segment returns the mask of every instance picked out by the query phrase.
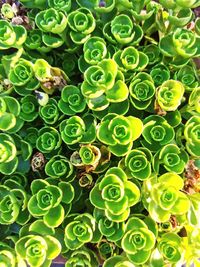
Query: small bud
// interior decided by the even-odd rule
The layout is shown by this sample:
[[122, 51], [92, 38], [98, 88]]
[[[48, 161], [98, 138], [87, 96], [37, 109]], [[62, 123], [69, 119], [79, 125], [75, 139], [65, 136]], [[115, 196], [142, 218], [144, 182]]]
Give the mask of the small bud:
[[100, 0], [99, 5], [99, 7], [106, 7], [106, 2], [104, 0]]
[[38, 171], [43, 170], [43, 169], [45, 165], [46, 161], [43, 154], [39, 152], [36, 152], [33, 156], [31, 163], [32, 169], [34, 172]]
[[11, 5], [7, 3], [4, 3], [2, 6], [1, 10], [1, 14], [2, 14], [4, 18], [11, 19], [15, 16], [13, 15], [15, 15]]
[[48, 103], [49, 99], [49, 98], [48, 94], [42, 92], [36, 91], [35, 90], [36, 97], [38, 101], [39, 105], [44, 106]]

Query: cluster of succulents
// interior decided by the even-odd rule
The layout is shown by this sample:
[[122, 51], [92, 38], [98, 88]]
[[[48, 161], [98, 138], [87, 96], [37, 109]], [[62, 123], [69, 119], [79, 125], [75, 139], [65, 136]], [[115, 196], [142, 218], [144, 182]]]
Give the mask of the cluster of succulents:
[[47, 0], [19, 1], [5, 0], [0, 2], [0, 239], [0, 267], [49, 267], [58, 256], [63, 258], [66, 267], [155, 267], [191, 265], [199, 266], [200, 242], [200, 71], [198, 64], [200, 53], [200, 21], [193, 9], [200, 7], [200, 0], [153, 0], [91, 0]]

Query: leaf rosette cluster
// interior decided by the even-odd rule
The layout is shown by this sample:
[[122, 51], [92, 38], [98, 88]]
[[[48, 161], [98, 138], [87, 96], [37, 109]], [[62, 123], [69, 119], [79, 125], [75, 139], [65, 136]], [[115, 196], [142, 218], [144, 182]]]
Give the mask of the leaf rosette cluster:
[[139, 201], [140, 197], [140, 191], [138, 187], [134, 183], [127, 180], [127, 177], [123, 170], [117, 167], [113, 167], [108, 170], [102, 180], [98, 183], [95, 186], [90, 193], [90, 200], [93, 205], [97, 208], [105, 211], [105, 214], [108, 219], [115, 222], [121, 222], [125, 221], [128, 217], [130, 212], [130, 207], [134, 205]]

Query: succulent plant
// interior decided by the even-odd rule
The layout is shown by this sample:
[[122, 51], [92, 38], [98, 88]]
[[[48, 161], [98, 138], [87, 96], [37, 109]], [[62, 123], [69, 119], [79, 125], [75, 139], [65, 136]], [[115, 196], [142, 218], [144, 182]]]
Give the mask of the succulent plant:
[[59, 133], [55, 128], [46, 126], [46, 127], [41, 128], [38, 133], [39, 136], [36, 141], [36, 145], [37, 149], [43, 153], [50, 153], [58, 150], [61, 145], [62, 141]]
[[149, 259], [151, 252], [155, 245], [155, 241], [156, 239], [155, 234], [147, 227], [149, 226], [145, 224], [145, 222], [135, 217], [131, 217], [127, 222], [125, 228], [125, 233], [121, 241], [121, 245], [126, 254], [126, 255], [131, 262], [135, 264], [143, 264]]
[[22, 258], [17, 255], [16, 254], [15, 250], [6, 243], [4, 242], [0, 242], [0, 264], [3, 266], [7, 266], [26, 267], [26, 263], [25, 262]]
[[67, 267], [130, 267], [199, 266], [200, 244], [200, 82], [199, 76], [200, 62], [200, 21], [199, 16], [200, 0], [136, 0], [74, 0], [1, 0], [0, 5], [0, 240], [0, 267], [48, 267], [60, 260]]
[[153, 99], [152, 99], [155, 93], [155, 87], [153, 81], [153, 80], [149, 74], [142, 72], [141, 72], [137, 74], [132, 80], [129, 87], [130, 93], [130, 100], [134, 107], [140, 110], [145, 109], [150, 105]]
[[103, 60], [107, 55], [107, 51], [106, 44], [103, 38], [97, 37], [90, 37], [84, 44], [83, 50], [84, 54], [84, 59], [88, 64], [93, 65], [97, 64]]
[[127, 177], [123, 170], [117, 167], [113, 167], [108, 170], [102, 180], [98, 183], [95, 186], [90, 193], [90, 201], [95, 207], [105, 211], [106, 217], [112, 221], [117, 222], [121, 222], [125, 221], [128, 217], [130, 212], [130, 207], [134, 205], [139, 201], [140, 197], [140, 191], [138, 187], [133, 183], [127, 180]]
[[148, 58], [143, 52], [139, 51], [133, 46], [129, 46], [129, 47], [124, 48], [124, 50], [120, 50], [116, 52], [113, 56], [114, 59], [118, 65], [119, 69], [123, 72], [128, 72], [130, 73], [134, 71], [142, 70], [147, 66], [148, 62]]
[[169, 145], [165, 145], [160, 151], [155, 154], [153, 162], [155, 171], [158, 173], [159, 173], [159, 166], [162, 165], [168, 172], [172, 171], [179, 174], [183, 173], [185, 166], [187, 163], [189, 159], [188, 155], [185, 151], [180, 149], [177, 145], [173, 144], [167, 144]]
[[0, 33], [0, 50], [5, 50], [13, 47], [18, 49], [21, 48], [26, 39], [27, 33], [26, 29], [23, 26], [19, 25], [14, 25], [12, 26], [9, 22], [5, 20], [1, 20], [0, 23], [1, 32]]
[[45, 32], [50, 32], [55, 34], [59, 34], [63, 32], [65, 29], [67, 25], [67, 19], [65, 15], [61, 12], [53, 8], [49, 8], [49, 9], [42, 11], [40, 11], [37, 15], [35, 19], [36, 24], [40, 30], [44, 31]]
[[58, 103], [58, 106], [62, 113], [63, 113], [70, 116], [77, 114], [75, 113], [79, 113], [83, 112], [86, 106], [86, 102], [79, 88], [80, 87], [69, 85], [65, 87], [64, 87], [62, 91], [61, 98]]
[[86, 242], [91, 242], [96, 238], [94, 233], [96, 225], [95, 220], [91, 215], [87, 213], [83, 213], [82, 215], [74, 215], [72, 219], [72, 214], [69, 220], [71, 220], [67, 224], [65, 228], [65, 235], [64, 240], [66, 245], [70, 250], [74, 250], [79, 248], [83, 246]]
[[121, 168], [126, 168], [124, 169], [128, 177], [138, 179], [143, 181], [144, 180], [148, 179], [151, 175], [152, 171], [150, 162], [152, 161], [152, 155], [150, 151], [146, 148], [140, 147], [139, 148], [130, 150], [127, 154], [125, 158], [121, 161], [120, 160], [119, 165]]
[[98, 223], [98, 226], [99, 230], [103, 236], [105, 236], [108, 241], [115, 242], [119, 240], [123, 237], [124, 233], [125, 226], [124, 222], [117, 222], [110, 220], [106, 217], [105, 213], [106, 212], [101, 209], [95, 208], [94, 211], [94, 215], [95, 219]]
[[58, 186], [52, 185], [45, 180], [37, 179], [31, 183], [31, 187], [32, 195], [28, 203], [28, 209], [31, 215], [37, 218], [42, 216], [45, 224], [49, 227], [57, 227], [64, 221], [65, 211], [61, 203], [69, 204], [73, 200], [74, 194], [74, 189], [70, 184], [66, 182], [62, 182], [58, 183]]
[[122, 14], [121, 14], [112, 20], [112, 22], [109, 22], [104, 26], [103, 31], [105, 38], [110, 42], [114, 44], [118, 43], [124, 45], [128, 44], [133, 45], [135, 45], [139, 43], [143, 36], [143, 32], [141, 27], [138, 25], [133, 23], [131, 19], [128, 15]]
[[72, 181], [75, 178], [73, 165], [70, 162], [67, 158], [63, 156], [56, 155], [52, 157], [45, 166], [45, 171], [47, 175], [53, 178], [58, 179], [60, 178], [65, 180], [68, 182]]
[[102, 120], [97, 131], [97, 136], [99, 140], [107, 145], [109, 145], [109, 149], [114, 155], [118, 156], [122, 156], [126, 155], [128, 151], [132, 148], [133, 142], [135, 140], [140, 137], [143, 127], [143, 125], [141, 120], [135, 117], [131, 116], [127, 117], [118, 115], [113, 113], [110, 114], [106, 115]]
[[96, 139], [96, 131], [95, 126], [96, 124], [94, 118], [90, 117], [91, 119], [88, 125], [88, 121], [86, 116], [84, 121], [80, 116], [71, 116], [69, 119], [63, 120], [61, 124], [60, 125], [60, 131], [62, 139], [66, 144], [71, 145], [78, 143], [78, 142], [83, 143], [89, 143]]
[[144, 124], [144, 128], [142, 134], [144, 138], [141, 142], [143, 146], [147, 148], [151, 151], [155, 152], [161, 149], [164, 145], [168, 144], [173, 140], [175, 135], [174, 130], [163, 117], [156, 115], [151, 115], [146, 118], [145, 118], [143, 122]]
[[148, 207], [147, 207], [151, 217], [158, 222], [164, 222], [168, 221], [171, 215], [182, 215], [187, 213], [189, 209], [190, 202], [187, 196], [181, 191], [184, 185], [183, 179], [177, 174], [172, 172], [169, 172], [164, 174], [159, 177], [157, 183], [153, 184], [150, 190], [150, 194], [148, 202]]
[[23, 120], [21, 120], [19, 116], [20, 114], [20, 106], [19, 102], [15, 98], [8, 96], [3, 96], [1, 97], [0, 98], [0, 113], [1, 119], [0, 126], [0, 130], [4, 132], [17, 132], [23, 125]]
[[181, 103], [184, 92], [184, 87], [180, 82], [172, 80], [168, 80], [163, 83], [158, 91], [157, 95], [157, 99], [158, 103], [161, 108], [162, 109], [166, 111], [172, 111], [176, 110]]
[[182, 250], [181, 242], [182, 242], [181, 238], [177, 234], [171, 233], [167, 233], [163, 235], [159, 241], [158, 246], [158, 248], [161, 253], [165, 259], [167, 259], [168, 262], [173, 264], [178, 262], [181, 258]]
[[0, 192], [2, 199], [0, 203], [1, 224], [6, 225], [10, 225], [14, 223], [16, 223], [20, 225], [24, 225], [25, 224], [30, 220], [31, 216], [28, 211], [27, 207], [29, 195], [25, 190], [27, 183], [25, 176], [16, 173], [16, 175], [5, 176], [1, 179]]
[[117, 66], [116, 62], [112, 59], [104, 59], [96, 66], [90, 66], [84, 74], [84, 81], [81, 86], [81, 90], [84, 97], [86, 97], [87, 103], [90, 109], [95, 110], [103, 110], [108, 107], [109, 103], [116, 103], [124, 101], [128, 98], [128, 88], [124, 82], [123, 76], [117, 70]]
[[75, 44], [81, 44], [85, 42], [90, 36], [90, 34], [94, 31], [96, 24], [95, 20], [93, 16], [93, 15], [89, 9], [81, 7], [81, 8], [71, 12], [68, 17], [68, 23], [71, 30], [70, 32], [70, 36], [72, 40]]
[[39, 266], [44, 265], [49, 266], [52, 260], [58, 256], [61, 250], [61, 245], [57, 239], [49, 235], [48, 235], [44, 237], [37, 235], [28, 235], [20, 238], [17, 242], [15, 247], [17, 255], [27, 262], [30, 266]]
[[175, 31], [170, 33], [162, 38], [160, 41], [159, 47], [162, 53], [166, 56], [172, 58], [172, 62], [173, 64], [178, 66], [185, 65], [191, 57], [199, 55], [198, 36], [196, 36], [196, 34], [192, 32], [187, 29], [177, 28]]

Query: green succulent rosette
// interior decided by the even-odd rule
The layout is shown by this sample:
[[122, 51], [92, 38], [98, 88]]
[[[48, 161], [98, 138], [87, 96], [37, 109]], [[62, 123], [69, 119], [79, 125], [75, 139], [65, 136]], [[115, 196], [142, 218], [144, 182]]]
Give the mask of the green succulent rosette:
[[183, 82], [182, 83], [187, 91], [191, 91], [195, 88], [199, 86], [199, 82], [198, 81], [196, 69], [189, 65], [186, 65], [181, 68], [175, 73], [175, 78], [181, 82]]
[[15, 63], [9, 71], [8, 77], [11, 82], [14, 86], [16, 92], [20, 95], [26, 95], [31, 94], [31, 92], [39, 87], [39, 83], [37, 79], [35, 77], [33, 69], [33, 64], [29, 61], [25, 59], [21, 58], [20, 58], [18, 62]]
[[172, 80], [167, 80], [169, 81], [165, 81], [160, 87], [157, 93], [157, 100], [160, 107], [165, 111], [175, 111], [181, 103], [184, 93], [185, 89], [182, 83], [178, 81]]
[[1, 197], [0, 206], [0, 213], [1, 217], [0, 222], [2, 224], [10, 224], [14, 223], [17, 219], [18, 215], [19, 215], [20, 207], [17, 202], [17, 199], [13, 192], [10, 192], [10, 190], [8, 187], [1, 185], [0, 186], [0, 193]]
[[107, 240], [102, 239], [98, 244], [97, 246], [98, 252], [98, 253], [103, 260], [105, 260], [110, 257], [114, 255], [114, 254], [117, 250], [116, 251], [116, 246], [112, 243], [107, 241]]
[[163, 257], [167, 262], [172, 264], [176, 264], [181, 260], [183, 251], [182, 246], [182, 240], [180, 236], [174, 233], [167, 233], [163, 235], [162, 235], [158, 243], [158, 249]]
[[84, 165], [90, 165], [94, 166], [98, 164], [100, 160], [101, 156], [101, 152], [99, 148], [95, 146], [89, 145], [84, 145], [80, 147], [79, 154], [81, 161], [81, 163]]
[[19, 116], [22, 120], [29, 122], [31, 122], [35, 120], [38, 116], [38, 102], [35, 96], [31, 95], [28, 95], [21, 98], [21, 110]]
[[57, 156], [54, 156], [49, 160], [45, 166], [45, 171], [46, 175], [52, 178], [59, 179], [59, 178], [67, 182], [70, 182], [75, 178], [73, 165], [70, 162], [66, 157], [59, 155], [55, 155]]
[[154, 66], [150, 72], [150, 74], [154, 82], [155, 86], [159, 86], [163, 84], [166, 81], [170, 79], [170, 72], [169, 68], [162, 64], [158, 64]]
[[70, 0], [65, 1], [61, 0], [48, 0], [48, 4], [50, 8], [54, 8], [55, 9], [63, 12], [63, 11], [67, 14], [70, 10], [71, 9], [72, 1]]
[[84, 267], [97, 267], [99, 266], [99, 262], [97, 257], [95, 253], [91, 250], [87, 248], [81, 248], [79, 249], [74, 251], [70, 254], [69, 258], [66, 263], [65, 266], [66, 267], [72, 267], [77, 266], [81, 264]]
[[76, 113], [80, 113], [84, 111], [86, 106], [86, 101], [81, 92], [78, 86], [68, 85], [65, 87], [64, 87], [61, 93], [61, 98], [58, 102], [58, 106], [62, 113], [63, 113], [66, 115], [72, 116], [76, 114]]
[[17, 48], [17, 49], [21, 48], [25, 41], [27, 36], [27, 32], [25, 28], [23, 26], [19, 25], [13, 25], [6, 20], [2, 20], [1, 18], [0, 25], [0, 30], [1, 28], [0, 35], [0, 50], [5, 50], [11, 48]]
[[[0, 194], [1, 198], [0, 203], [0, 223], [4, 225], [7, 225], [12, 224], [15, 222], [22, 225], [26, 223], [30, 218], [30, 217], [26, 209], [27, 208], [28, 196], [23, 187], [21, 186], [17, 183], [12, 183], [7, 180], [7, 184], [5, 181], [3, 185], [0, 185]], [[10, 185], [15, 185], [14, 188], [6, 186], [5, 184]]]
[[138, 25], [133, 23], [131, 19], [128, 15], [122, 14], [120, 14], [113, 19], [112, 22], [108, 22], [104, 27], [103, 29], [103, 33], [105, 37], [110, 43], [115, 44], [119, 43], [120, 44], [125, 45], [129, 44], [130, 45], [137, 45], [141, 40], [143, 36], [143, 32], [141, 27]]
[[95, 208], [94, 211], [94, 217], [98, 225], [99, 230], [103, 236], [105, 236], [107, 240], [111, 242], [115, 242], [119, 240], [123, 237], [124, 233], [125, 226], [124, 222], [116, 222], [108, 219], [105, 214], [105, 211], [97, 208]]
[[167, 35], [166, 35], [160, 40], [159, 47], [164, 56], [171, 58], [171, 63], [176, 66], [180, 66], [180, 67], [184, 65], [188, 62], [191, 57], [198, 56], [200, 52], [199, 43], [199, 37], [193, 32], [187, 29], [176, 28], [173, 32], [172, 32]]
[[46, 32], [50, 32], [56, 34], [60, 34], [66, 29], [67, 23], [67, 19], [65, 15], [60, 11], [58, 11], [54, 8], [51, 8], [41, 11], [36, 15], [35, 20], [36, 24], [41, 31]]
[[132, 46], [128, 46], [122, 50], [118, 50], [113, 56], [114, 59], [118, 65], [119, 69], [123, 72], [125, 72], [125, 76], [129, 77], [128, 76], [128, 75], [132, 76], [132, 72], [135, 71], [141, 71], [147, 66], [148, 62], [148, 58], [143, 52], [139, 51], [135, 48]]
[[10, 135], [1, 133], [0, 134], [0, 173], [5, 174], [12, 174], [16, 169], [18, 164], [18, 160], [16, 156], [17, 155], [17, 151], [14, 140], [13, 139]]
[[83, 47], [84, 57], [85, 62], [86, 62], [91, 65], [95, 65], [102, 61], [102, 60], [106, 58], [107, 54], [107, 49], [106, 44], [103, 38], [95, 36], [90, 38], [85, 42]]
[[41, 128], [38, 133], [38, 137], [36, 141], [36, 147], [40, 152], [44, 153], [44, 154], [53, 152], [53, 154], [58, 153], [58, 149], [60, 148], [62, 141], [59, 133], [55, 128], [46, 126], [42, 128]]
[[145, 222], [140, 219], [136, 217], [131, 217], [127, 222], [125, 228], [125, 233], [121, 241], [121, 245], [128, 259], [134, 264], [141, 265], [139, 264], [144, 264], [148, 260], [155, 245], [156, 239], [155, 233], [151, 230]]
[[23, 121], [24, 120], [20, 119], [20, 105], [18, 101], [18, 100], [13, 97], [9, 96], [3, 96], [1, 97], [0, 98], [0, 130], [4, 132], [10, 133], [14, 133], [20, 130], [20, 129], [23, 125]]
[[140, 72], [135, 76], [134, 77], [131, 82], [129, 87], [130, 93], [130, 98], [132, 105], [136, 108], [140, 110], [146, 109], [151, 103], [155, 94], [155, 88], [154, 83], [152, 77], [148, 74], [144, 72]]
[[60, 125], [60, 131], [62, 140], [68, 145], [72, 145], [78, 143], [78, 142], [83, 143], [89, 143], [93, 142], [96, 138], [96, 123], [93, 117], [89, 115], [87, 117], [87, 115], [82, 118], [78, 116], [72, 116], [68, 119], [62, 121]]
[[60, 116], [58, 107], [56, 99], [50, 98], [48, 102], [45, 106], [41, 106], [39, 109], [39, 114], [41, 118], [46, 124], [50, 124], [51, 125], [55, 123], [56, 123]]
[[198, 116], [193, 116], [186, 122], [184, 132], [184, 136], [186, 140], [186, 148], [190, 155], [194, 156], [195, 157], [199, 157], [200, 155], [199, 144], [200, 146], [200, 133], [199, 135], [200, 127], [200, 117]]
[[61, 245], [59, 241], [54, 237], [49, 235], [44, 236], [36, 235], [28, 235], [20, 238], [17, 242], [15, 246], [15, 248], [17, 255], [27, 262], [27, 264], [33, 267], [46, 266], [50, 266], [51, 262], [55, 258], [60, 254], [61, 250]]
[[167, 120], [162, 117], [158, 115], [150, 115], [143, 120], [144, 126], [142, 134], [144, 138], [141, 142], [144, 147], [148, 148], [151, 152], [156, 152], [161, 149], [164, 145], [168, 144], [174, 139], [175, 133], [173, 128], [168, 124]]
[[188, 155], [184, 150], [179, 148], [177, 145], [173, 144], [167, 144], [169, 145], [165, 145], [160, 151], [155, 154], [153, 162], [153, 166], [156, 173], [159, 173], [160, 166], [163, 166], [166, 170], [170, 172], [171, 171], [176, 173], [179, 174], [183, 173], [185, 167], [189, 160], [189, 156]]
[[126, 173], [129, 178], [132, 178], [137, 179], [142, 181], [148, 179], [151, 175], [152, 172], [151, 167], [152, 156], [151, 152], [147, 148], [139, 147], [138, 148], [130, 150], [126, 155], [126, 157], [119, 162], [119, 167], [121, 167]]
[[100, 160], [100, 149], [98, 152], [98, 148], [93, 146], [89, 146], [89, 145], [87, 146], [82, 146], [80, 149], [79, 154], [83, 164], [88, 165], [93, 165]]
[[17, 255], [16, 254], [15, 250], [6, 243], [4, 242], [0, 242], [0, 265], [2, 266], [21, 267], [25, 267], [27, 266], [23, 259], [22, 259]]
[[96, 168], [100, 162], [101, 158], [101, 152], [99, 148], [95, 146], [88, 144], [90, 145], [82, 145], [79, 151], [76, 151], [71, 155], [70, 160], [71, 163], [78, 168], [82, 169], [86, 169], [86, 173], [87, 172], [97, 169]]
[[41, 31], [43, 30], [37, 29], [33, 29], [29, 31], [28, 30], [28, 34], [24, 45], [25, 45], [26, 48], [30, 50], [36, 50], [40, 52], [44, 52], [46, 53], [50, 51], [51, 51], [51, 47], [49, 47], [44, 43], [45, 37], [43, 36], [47, 36]]
[[108, 267], [112, 266], [113, 267], [134, 267], [136, 266], [125, 257], [123, 256], [113, 256], [104, 261], [103, 266], [104, 267]]
[[127, 177], [123, 170], [117, 167], [113, 167], [108, 170], [101, 181], [95, 184], [94, 188], [90, 191], [90, 200], [93, 206], [104, 211], [107, 218], [114, 222], [121, 222], [125, 221], [128, 217], [130, 213], [130, 207], [134, 205], [139, 202], [140, 196], [140, 191], [138, 187], [133, 183], [127, 180]]
[[89, 9], [80, 7], [76, 10], [71, 12], [68, 16], [68, 23], [70, 30], [71, 28], [70, 35], [70, 36], [72, 40], [75, 44], [83, 44], [90, 36], [90, 35], [94, 30], [96, 26], [96, 23], [92, 13]]
[[149, 194], [150, 194], [147, 208], [151, 217], [156, 221], [160, 223], [165, 222], [169, 220], [171, 215], [183, 215], [187, 213], [189, 209], [190, 205], [190, 201], [186, 194], [180, 191], [183, 189], [184, 183], [183, 179], [177, 174], [173, 172], [167, 172], [159, 177], [157, 183], [151, 184]]
[[160, 61], [162, 57], [161, 53], [158, 46], [154, 44], [148, 44], [150, 45], [146, 45], [143, 49], [143, 53], [148, 57], [149, 61], [148, 65], [154, 65]]
[[107, 145], [110, 151], [110, 152], [119, 157], [119, 156], [123, 156], [127, 154], [130, 149], [132, 148], [133, 142], [134, 140], [138, 139], [141, 134], [143, 129], [143, 125], [141, 120], [138, 118], [131, 116], [126, 117], [124, 116], [112, 113], [107, 115], [103, 118], [98, 126], [97, 131], [97, 138], [103, 143]]
[[65, 182], [58, 182], [58, 186], [52, 185], [46, 181], [41, 179], [36, 179], [31, 184], [31, 189], [32, 195], [28, 203], [28, 210], [32, 216], [38, 218], [42, 217], [45, 224], [49, 227], [57, 227], [63, 222], [65, 214], [65, 210], [62, 203], [69, 204], [73, 200], [74, 196], [74, 188], [69, 183]]
[[75, 250], [81, 248], [85, 243], [92, 242], [95, 238], [95, 231], [96, 225], [95, 220], [92, 215], [88, 213], [84, 213], [80, 215], [74, 215], [66, 219], [69, 219], [65, 228], [65, 234], [64, 238], [65, 244], [70, 250]]
[[128, 97], [129, 92], [127, 86], [124, 81], [124, 78], [121, 72], [118, 71], [118, 67], [116, 63], [113, 59], [105, 59], [101, 61], [101, 62], [94, 66], [89, 67], [84, 74], [84, 80], [81, 86], [81, 90], [84, 97], [85, 97], [89, 108], [96, 111], [100, 111], [106, 109], [110, 103], [117, 103], [125, 101]]

